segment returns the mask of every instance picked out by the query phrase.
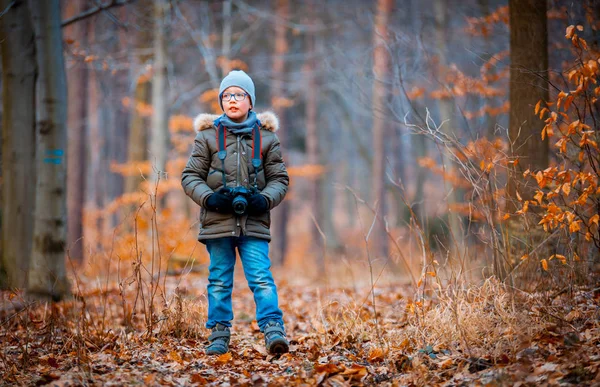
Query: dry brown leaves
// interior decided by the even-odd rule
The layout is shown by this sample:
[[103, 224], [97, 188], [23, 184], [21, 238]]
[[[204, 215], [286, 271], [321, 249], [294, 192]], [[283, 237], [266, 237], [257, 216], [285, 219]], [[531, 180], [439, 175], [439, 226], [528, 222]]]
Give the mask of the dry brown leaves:
[[122, 315], [122, 301], [116, 292], [86, 291], [85, 303], [73, 300], [52, 306], [32, 305], [19, 312], [8, 307], [20, 297], [3, 293], [0, 364], [1, 384], [51, 385], [218, 385], [267, 386], [315, 385], [328, 386], [383, 385], [496, 384], [504, 385], [559, 383], [590, 385], [599, 383], [600, 353], [599, 292], [576, 290], [551, 298], [535, 294], [518, 300], [514, 314], [509, 306], [512, 302], [498, 285], [487, 283], [476, 290], [435, 295], [425, 302], [410, 302], [411, 290], [400, 287], [389, 286], [375, 289], [380, 337], [378, 337], [368, 289], [335, 289], [280, 286], [280, 299], [291, 344], [290, 353], [280, 356], [266, 354], [262, 335], [254, 320], [254, 306], [251, 293], [240, 282], [234, 291], [234, 323], [230, 352], [217, 358], [203, 354], [208, 332], [202, 326], [205, 320], [204, 276], [191, 275], [178, 283], [179, 293], [156, 311], [154, 332], [148, 335], [143, 314], [133, 314], [128, 328]]

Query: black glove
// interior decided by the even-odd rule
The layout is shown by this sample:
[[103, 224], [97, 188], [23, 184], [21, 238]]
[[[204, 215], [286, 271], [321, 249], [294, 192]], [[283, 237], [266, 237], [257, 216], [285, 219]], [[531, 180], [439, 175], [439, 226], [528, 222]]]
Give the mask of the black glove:
[[261, 193], [256, 193], [247, 198], [248, 204], [248, 213], [251, 215], [259, 215], [264, 213], [269, 210], [269, 205], [267, 199]]
[[212, 194], [206, 199], [206, 206], [208, 210], [215, 211], [221, 213], [232, 213], [232, 205], [233, 197], [230, 196], [223, 193], [223, 190], [221, 190]]

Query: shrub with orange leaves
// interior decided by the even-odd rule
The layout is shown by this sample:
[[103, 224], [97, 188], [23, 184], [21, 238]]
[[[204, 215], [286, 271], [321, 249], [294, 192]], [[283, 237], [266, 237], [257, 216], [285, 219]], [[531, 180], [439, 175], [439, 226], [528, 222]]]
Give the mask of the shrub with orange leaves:
[[[440, 176], [455, 189], [460, 189], [463, 194], [461, 199], [465, 202], [452, 204], [452, 210], [466, 216], [471, 220], [496, 222], [500, 220], [497, 208], [502, 199], [503, 189], [498, 187], [500, 181], [504, 175], [504, 170], [509, 163], [518, 163], [518, 159], [510, 161], [506, 155], [508, 144], [498, 137], [491, 141], [485, 138], [481, 138], [463, 145], [457, 142], [453, 144], [453, 153], [459, 168], [451, 171], [438, 164], [435, 160], [429, 157], [425, 157], [418, 160], [419, 165], [430, 170], [435, 174]], [[490, 209], [493, 213], [492, 218], [487, 217]]]
[[[113, 163], [110, 170], [125, 176], [144, 176], [136, 191], [124, 193], [100, 209], [86, 209], [85, 219], [86, 239], [94, 241], [93, 264], [89, 268], [95, 274], [106, 271], [110, 260], [117, 256], [119, 261], [133, 263], [137, 260], [151, 272], [152, 265], [163, 272], [175, 269], [179, 266], [189, 266], [205, 263], [208, 255], [203, 250], [198, 248], [196, 239], [198, 207], [185, 196], [181, 187], [181, 173], [187, 161], [194, 137], [192, 118], [184, 115], [173, 115], [169, 121], [170, 137], [172, 144], [171, 158], [163, 171], [158, 174], [150, 161], [120, 164]], [[133, 266], [119, 264], [120, 279], [129, 276]], [[156, 270], [151, 276], [157, 276]]]
[[541, 216], [538, 225], [556, 237], [563, 237], [566, 255], [556, 254], [541, 260], [542, 269], [548, 270], [549, 261], [555, 258], [563, 264], [567, 264], [571, 260], [578, 260], [583, 251], [591, 253], [590, 259], [597, 259], [600, 242], [599, 222], [600, 218], [600, 149], [598, 145], [600, 112], [599, 105], [600, 87], [598, 83], [600, 76], [600, 55], [589, 48], [585, 40], [577, 34], [584, 30], [581, 25], [566, 28], [566, 39], [570, 40], [575, 57], [566, 74], [565, 84], [561, 87], [554, 85], [558, 91], [552, 101], [540, 101], [535, 107], [535, 113], [546, 123], [540, 135], [542, 140], [547, 137], [556, 151], [557, 164], [540, 171], [525, 171], [525, 176], [535, 180], [537, 191], [533, 200], [522, 202], [521, 214], [527, 212], [529, 207], [537, 207]]

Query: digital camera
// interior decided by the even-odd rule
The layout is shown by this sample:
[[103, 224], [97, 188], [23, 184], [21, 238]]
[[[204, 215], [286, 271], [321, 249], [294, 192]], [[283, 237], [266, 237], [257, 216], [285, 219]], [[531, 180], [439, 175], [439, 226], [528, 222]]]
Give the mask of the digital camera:
[[227, 188], [224, 193], [227, 195], [234, 197], [232, 203], [233, 212], [238, 215], [243, 215], [246, 213], [248, 204], [247, 198], [254, 194], [258, 192], [255, 188], [248, 188], [241, 186], [231, 188]]

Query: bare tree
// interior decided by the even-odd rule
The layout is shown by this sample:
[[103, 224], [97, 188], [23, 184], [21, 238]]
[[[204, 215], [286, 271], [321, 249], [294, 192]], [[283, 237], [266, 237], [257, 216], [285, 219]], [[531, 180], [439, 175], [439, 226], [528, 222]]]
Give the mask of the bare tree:
[[37, 169], [35, 196], [35, 210], [33, 230], [33, 244], [29, 272], [28, 293], [39, 298], [58, 300], [70, 293], [65, 264], [66, 220], [66, 172], [65, 151], [66, 145], [67, 97], [66, 78], [63, 54], [61, 23], [59, 0], [30, 0], [30, 8], [35, 36], [38, 76], [36, 82], [36, 99]]
[[[317, 36], [314, 31], [306, 35], [307, 43], [306, 59], [304, 65], [306, 81], [305, 84], [305, 109], [306, 134], [305, 138], [307, 158], [307, 163], [314, 166], [320, 164], [320, 157], [317, 124], [319, 92], [317, 77], [316, 42]], [[322, 219], [320, 187], [320, 176], [317, 175], [309, 177], [309, 203], [310, 211], [322, 228]], [[322, 245], [322, 238], [316, 225], [314, 225], [311, 232], [313, 241], [316, 247]], [[309, 22], [313, 25], [316, 18], [313, 2], [309, 2], [307, 11]], [[324, 257], [319, 254], [318, 265], [322, 270], [324, 267]]]
[[12, 5], [0, 19], [0, 47], [2, 59], [2, 101], [3, 105], [2, 128], [2, 172], [3, 176], [2, 189], [2, 257], [0, 265], [6, 274], [6, 283], [0, 281], [0, 287], [23, 288], [26, 284], [33, 228], [33, 209], [35, 186], [35, 118], [33, 112], [35, 108], [35, 80], [36, 72], [34, 34], [27, 2], [2, 0], [0, 4], [2, 10]]
[[[276, 6], [277, 20], [275, 24], [275, 50], [273, 58], [273, 78], [271, 91], [272, 95], [272, 104], [275, 112], [279, 118], [281, 130], [278, 134], [283, 149], [288, 146], [288, 136], [285, 125], [285, 107], [282, 103], [282, 99], [285, 95], [284, 91], [285, 75], [285, 55], [288, 50], [287, 33], [287, 29], [284, 23], [289, 17], [289, 4], [288, 0], [276, 0]], [[275, 265], [283, 265], [287, 248], [287, 227], [290, 210], [289, 201], [284, 200], [274, 211], [273, 222], [273, 229], [276, 236], [274, 239], [273, 261]]]
[[[71, 258], [80, 263], [83, 259], [83, 208], [85, 199], [86, 183], [86, 125], [88, 118], [87, 102], [89, 79], [87, 65], [84, 54], [88, 41], [88, 29], [89, 19], [85, 18], [65, 28], [65, 37], [70, 38], [74, 41], [72, 45], [74, 52], [73, 65], [68, 74], [68, 99], [69, 103], [68, 122], [68, 133], [67, 198], [68, 217], [67, 234], [67, 245]], [[71, 17], [85, 10], [84, 2], [67, 2], [66, 16]]]
[[[154, 0], [154, 20], [155, 24], [154, 33], [154, 55], [152, 89], [152, 130], [150, 146], [151, 154], [151, 163], [157, 172], [164, 172], [166, 168], [166, 164], [169, 146], [168, 115], [167, 102], [168, 98], [167, 75], [167, 35], [166, 14], [168, 3], [166, 0]], [[151, 178], [155, 179], [157, 176], [153, 173]]]
[[[145, 51], [147, 43], [152, 41], [152, 26], [147, 24], [141, 26], [141, 29], [135, 37], [135, 45], [139, 50], [137, 68], [135, 91], [130, 105], [131, 117], [130, 129], [128, 143], [128, 163], [135, 163], [147, 160], [147, 143], [148, 143], [146, 126], [147, 120], [143, 108], [148, 105], [151, 94], [151, 84], [145, 71], [145, 67], [152, 57]], [[127, 177], [125, 184], [125, 192], [131, 192], [136, 191], [139, 185], [142, 180], [139, 173]], [[151, 4], [146, 0], [136, 3], [140, 12], [148, 22], [152, 19], [150, 10], [152, 10]]]
[[373, 35], [374, 50], [373, 55], [373, 71], [374, 77], [372, 103], [373, 117], [373, 147], [374, 155], [373, 159], [372, 182], [373, 196], [376, 203], [376, 209], [378, 219], [372, 233], [372, 244], [376, 256], [383, 257], [388, 257], [387, 236], [385, 230], [384, 219], [387, 213], [387, 207], [385, 183], [385, 172], [386, 154], [385, 139], [388, 111], [387, 107], [390, 71], [390, 55], [388, 49], [388, 32], [389, 16], [392, 12], [393, 0], [378, 0]]
[[[442, 162], [445, 174], [444, 181], [446, 193], [446, 199], [448, 207], [448, 228], [454, 257], [463, 255], [463, 241], [460, 214], [456, 212], [455, 206], [458, 202], [458, 187], [453, 187], [447, 178], [453, 176], [457, 173], [457, 168], [454, 162], [448, 154], [442, 154]], [[448, 20], [448, 15], [447, 2], [440, 0], [435, 0], [433, 8], [435, 20], [435, 37], [438, 55], [437, 70], [441, 87], [446, 87], [444, 76], [448, 68], [447, 61], [447, 50]], [[439, 101], [440, 122], [446, 121], [441, 127], [442, 131], [452, 137], [456, 137], [455, 129], [456, 125], [456, 121], [454, 118], [454, 103], [451, 96], [444, 96]]]
[[228, 74], [231, 70], [230, 66], [231, 54], [232, 27], [232, 0], [223, 0], [223, 29], [222, 50], [223, 60], [222, 70], [223, 74]]

